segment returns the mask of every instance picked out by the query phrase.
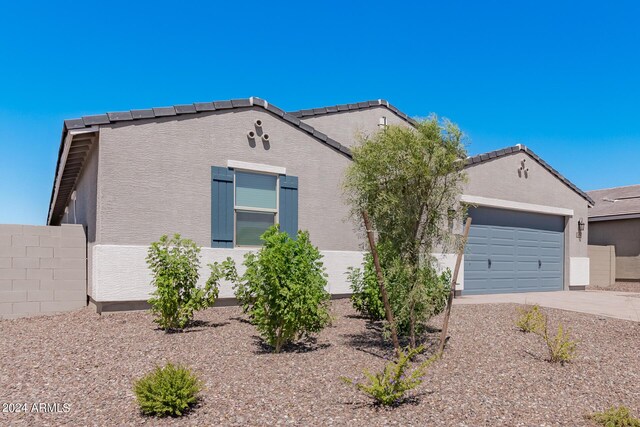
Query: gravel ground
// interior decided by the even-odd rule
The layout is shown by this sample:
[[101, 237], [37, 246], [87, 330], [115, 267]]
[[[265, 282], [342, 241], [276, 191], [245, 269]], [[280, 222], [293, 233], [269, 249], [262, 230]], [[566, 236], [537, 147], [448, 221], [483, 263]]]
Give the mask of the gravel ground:
[[606, 291], [629, 292], [636, 292], [640, 293], [640, 282], [617, 282], [609, 286], [589, 286], [589, 289], [602, 290]]
[[[279, 355], [266, 352], [251, 325], [246, 322], [237, 307], [215, 308], [196, 314], [200, 324], [184, 333], [165, 334], [155, 328], [148, 313], [140, 312], [99, 316], [87, 310], [55, 316], [0, 321], [0, 403], [70, 403], [69, 413], [0, 413], [0, 425], [286, 425], [346, 425], [353, 426], [400, 425], [495, 426], [590, 425], [583, 415], [624, 403], [636, 414], [640, 414], [640, 323], [545, 309], [553, 322], [562, 321], [580, 342], [578, 359], [564, 366], [547, 363], [544, 345], [535, 336], [518, 332], [513, 325], [517, 306], [504, 304], [455, 306], [450, 325], [450, 340], [444, 358], [432, 366], [427, 377], [408, 403], [394, 409], [375, 408], [364, 396], [339, 380], [339, 376], [359, 377], [362, 368], [379, 369], [392, 352], [380, 339], [376, 328], [354, 314], [347, 299], [331, 303], [335, 323], [320, 334], [316, 342]], [[170, 361], [192, 366], [206, 384], [200, 405], [183, 419], [160, 419], [141, 416], [133, 400], [132, 381], [158, 364]], [[442, 318], [435, 318], [433, 324], [436, 329]]]

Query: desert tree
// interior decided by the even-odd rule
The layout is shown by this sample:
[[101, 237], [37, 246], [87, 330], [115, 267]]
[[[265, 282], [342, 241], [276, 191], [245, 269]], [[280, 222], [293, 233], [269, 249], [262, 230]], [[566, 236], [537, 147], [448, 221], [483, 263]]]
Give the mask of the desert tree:
[[464, 208], [458, 204], [465, 180], [464, 163], [466, 156], [463, 134], [456, 124], [433, 115], [410, 126], [403, 125], [389, 126], [372, 135], [363, 137], [353, 149], [353, 162], [347, 170], [344, 184], [345, 196], [351, 208], [353, 220], [362, 227], [362, 212], [367, 212], [377, 235], [377, 246], [384, 248], [382, 262], [390, 291], [397, 329], [402, 335], [409, 336], [411, 345], [415, 348], [418, 329], [433, 313], [434, 302], [432, 285], [437, 283], [437, 259], [432, 255], [435, 251], [442, 253], [457, 249], [461, 239], [457, 238], [452, 225], [465, 216]]

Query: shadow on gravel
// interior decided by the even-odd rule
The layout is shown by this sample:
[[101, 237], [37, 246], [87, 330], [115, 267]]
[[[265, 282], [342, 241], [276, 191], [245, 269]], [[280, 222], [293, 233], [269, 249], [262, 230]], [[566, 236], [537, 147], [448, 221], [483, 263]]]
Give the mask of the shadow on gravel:
[[196, 320], [191, 322], [190, 322], [186, 328], [181, 330], [179, 329], [172, 329], [165, 331], [159, 327], [155, 328], [156, 331], [162, 331], [168, 334], [181, 334], [195, 332], [200, 332], [205, 330], [208, 328], [216, 328], [228, 325], [231, 323], [229, 322], [212, 322], [206, 321]]
[[401, 400], [396, 403], [395, 405], [385, 406], [375, 402], [355, 402], [339, 401], [338, 403], [357, 409], [366, 408], [372, 409], [376, 411], [391, 411], [400, 406], [407, 405], [414, 406], [418, 406], [421, 402], [421, 397], [433, 394], [436, 392], [434, 391], [425, 391], [416, 393]]
[[343, 334], [343, 336], [346, 340], [347, 345], [355, 348], [355, 350], [363, 352], [385, 360], [390, 359], [393, 355], [394, 350], [391, 341], [383, 339], [383, 331], [381, 326], [371, 324], [367, 324], [365, 331], [354, 334]]
[[[366, 322], [365, 330], [359, 333], [342, 335], [346, 340], [347, 345], [354, 347], [357, 350], [374, 356], [382, 359], [389, 360], [393, 358], [394, 354], [394, 350], [390, 339], [383, 338], [384, 330], [383, 322]], [[437, 351], [439, 342], [439, 335], [442, 329], [427, 326], [423, 334], [418, 338], [418, 342], [424, 344], [425, 348], [424, 355], [429, 356], [433, 355]], [[408, 337], [400, 340], [401, 347], [407, 347], [409, 343]]]
[[[282, 348], [281, 353], [307, 353], [332, 347], [330, 343], [324, 343], [318, 344], [316, 338], [310, 338], [306, 340], [288, 344]], [[252, 337], [257, 348], [255, 352], [257, 354], [273, 354], [273, 347], [269, 346], [261, 337], [253, 335]]]
[[235, 317], [231, 317], [230, 320], [234, 320], [238, 322], [247, 324], [251, 324], [250, 320], [244, 317], [237, 316]]
[[189, 325], [189, 328], [216, 328], [228, 325], [231, 323], [229, 322], [214, 322], [198, 320], [194, 320], [196, 321], [192, 321]]
[[344, 316], [343, 317], [351, 319], [364, 320], [368, 320], [370, 319], [366, 316], [358, 314], [348, 314]]

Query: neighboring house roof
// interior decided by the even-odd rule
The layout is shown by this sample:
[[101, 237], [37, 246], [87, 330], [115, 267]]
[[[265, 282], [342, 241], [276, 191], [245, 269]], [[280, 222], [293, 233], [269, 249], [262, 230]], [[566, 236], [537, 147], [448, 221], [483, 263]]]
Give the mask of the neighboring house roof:
[[417, 121], [411, 118], [407, 115], [385, 100], [379, 99], [377, 100], [367, 101], [349, 104], [343, 104], [310, 109], [306, 109], [288, 112], [294, 116], [303, 119], [315, 116], [328, 114], [341, 113], [346, 111], [350, 111], [367, 109], [381, 107], [381, 106], [391, 111], [404, 120], [413, 125], [417, 125]]
[[465, 167], [470, 167], [477, 164], [514, 153], [521, 152], [525, 152], [547, 170], [571, 189], [585, 199], [592, 205], [594, 205], [594, 200], [586, 193], [581, 190], [574, 184], [553, 168], [530, 149], [522, 144], [519, 144], [514, 146], [508, 147], [502, 149], [467, 157]]
[[589, 211], [589, 221], [600, 221], [635, 218], [640, 218], [640, 185], [632, 185], [628, 186], [589, 191], [588, 194], [596, 201], [595, 206]]

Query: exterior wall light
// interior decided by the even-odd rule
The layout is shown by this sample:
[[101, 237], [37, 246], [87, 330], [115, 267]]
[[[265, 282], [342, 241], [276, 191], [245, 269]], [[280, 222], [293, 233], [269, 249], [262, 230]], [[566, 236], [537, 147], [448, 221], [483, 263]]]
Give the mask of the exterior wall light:
[[584, 218], [580, 218], [578, 222], [578, 229], [577, 236], [579, 239], [582, 238], [582, 234], [585, 228], [585, 223], [583, 219]]
[[387, 127], [387, 117], [385, 116], [381, 117], [380, 117], [379, 121], [378, 126], [380, 129], [385, 130]]

